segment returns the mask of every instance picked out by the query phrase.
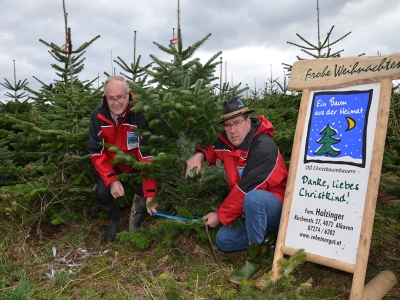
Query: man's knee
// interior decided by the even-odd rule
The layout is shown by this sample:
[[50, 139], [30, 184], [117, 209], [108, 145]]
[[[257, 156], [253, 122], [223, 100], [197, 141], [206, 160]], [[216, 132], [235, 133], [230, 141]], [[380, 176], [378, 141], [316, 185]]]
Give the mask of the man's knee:
[[248, 209], [255, 208], [257, 209], [263, 206], [267, 206], [271, 204], [270, 201], [279, 203], [279, 201], [277, 197], [272, 193], [268, 191], [260, 190], [252, 190], [246, 194], [243, 205], [245, 210]]
[[230, 252], [232, 247], [232, 243], [234, 243], [234, 242], [230, 236], [226, 234], [225, 230], [222, 229], [224, 228], [219, 228], [221, 229], [217, 231], [216, 238], [216, 244], [218, 248], [222, 251], [226, 252]]
[[249, 192], [245, 195], [243, 206], [245, 211], [249, 209], [253, 209], [255, 206], [259, 205], [260, 199], [260, 191], [254, 190], [253, 190]]
[[109, 206], [113, 204], [114, 203], [113, 199], [111, 195], [110, 189], [103, 184], [98, 184], [96, 190], [96, 196], [97, 200], [101, 205], [105, 206]]

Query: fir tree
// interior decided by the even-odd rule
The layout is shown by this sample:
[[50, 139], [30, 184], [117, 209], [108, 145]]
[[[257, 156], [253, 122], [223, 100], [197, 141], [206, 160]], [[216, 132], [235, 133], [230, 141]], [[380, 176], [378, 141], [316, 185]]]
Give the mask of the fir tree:
[[14, 153], [15, 149], [12, 145], [12, 137], [19, 132], [21, 132], [21, 130], [14, 127], [14, 123], [5, 117], [5, 115], [11, 115], [16, 118], [28, 120], [31, 118], [31, 114], [32, 104], [28, 102], [28, 95], [24, 90], [28, 84], [27, 79], [17, 81], [15, 61], [13, 61], [14, 67], [14, 84], [11, 84], [10, 81], [5, 78], [5, 83], [0, 83], [4, 87], [9, 90], [5, 95], [11, 99], [6, 99], [6, 103], [0, 102], [0, 174], [2, 174], [0, 178], [0, 186], [17, 183], [18, 179], [18, 175], [22, 166], [21, 161], [15, 158]]
[[[54, 82], [59, 82], [72, 85], [73, 81], [77, 79], [77, 75], [84, 69], [84, 63], [85, 58], [81, 57], [86, 53], [85, 49], [88, 47], [96, 40], [101, 36], [99, 35], [88, 42], [86, 42], [79, 47], [75, 50], [73, 50], [71, 28], [67, 28], [66, 32], [66, 36], [65, 40], [66, 42], [63, 46], [67, 48], [61, 48], [54, 43], [49, 43], [41, 39], [38, 40], [52, 49], [48, 51], [53, 58], [63, 65], [54, 64], [50, 65], [56, 70], [56, 75], [60, 78]], [[96, 78], [89, 82], [82, 81], [86, 86], [90, 86], [98, 78]]]
[[[350, 35], [351, 31], [347, 33], [341, 37], [331, 42], [331, 36], [334, 26], [332, 26], [325, 39], [323, 42], [321, 42], [320, 33], [319, 5], [319, 0], [317, 0], [317, 35], [318, 35], [317, 39], [317, 43], [316, 45], [310, 42], [297, 33], [296, 34], [302, 41], [306, 43], [306, 45], [301, 45], [296, 43], [290, 42], [286, 43], [299, 47], [304, 52], [309, 55], [313, 58], [333, 58], [340, 57], [340, 53], [344, 51], [343, 49], [338, 51], [333, 52], [331, 47], [349, 35]], [[289, 64], [283, 63], [284, 67], [287, 71], [289, 75], [293, 66]], [[306, 58], [301, 58], [300, 56], [296, 56], [298, 60], [303, 60]], [[360, 56], [364, 55], [364, 53], [359, 55]]]
[[[114, 62], [118, 64], [127, 74], [121, 72], [120, 74], [124, 76], [129, 80], [133, 82], [135, 82], [143, 86], [147, 84], [146, 82], [147, 80], [148, 75], [146, 73], [146, 69], [148, 69], [154, 63], [152, 62], [151, 62], [143, 67], [140, 67], [140, 62], [141, 56], [140, 54], [136, 60], [136, 31], [134, 31], [134, 54], [133, 61], [134, 62], [129, 65], [120, 57], [118, 55], [117, 59], [119, 60], [114, 60]], [[103, 72], [108, 76], [110, 76], [107, 72]]]
[[[96, 176], [91, 164], [89, 155], [87, 151], [87, 141], [90, 116], [102, 95], [101, 90], [91, 88], [92, 81], [80, 81], [77, 75], [83, 68], [83, 57], [84, 51], [96, 38], [74, 50], [71, 40], [71, 30], [66, 27], [68, 34], [68, 51], [64, 51], [53, 43], [44, 43], [51, 47], [50, 55], [59, 62], [64, 63], [64, 67], [60, 67], [55, 64], [52, 65], [60, 79], [53, 84], [43, 85], [40, 91], [35, 91], [28, 89], [33, 95], [31, 118], [23, 118], [10, 114], [5, 114], [4, 117], [13, 124], [14, 131], [7, 131], [7, 139], [13, 149], [13, 159], [21, 168], [17, 185], [1, 187], [2, 192], [10, 195], [17, 205], [13, 207], [23, 217], [26, 222], [36, 222], [38, 235], [42, 233], [40, 227], [42, 220], [58, 224], [69, 218], [80, 217], [76, 213], [78, 209], [82, 209], [94, 197], [91, 183], [95, 181]], [[67, 16], [64, 5], [64, 16]]]
[[[87, 135], [91, 112], [101, 97], [101, 91], [89, 91], [75, 83], [73, 89], [59, 82], [55, 87], [56, 94], [49, 94], [49, 100], [53, 104], [36, 111], [35, 117], [30, 120], [22, 120], [11, 115], [6, 115], [6, 118], [14, 123], [13, 127], [19, 130], [19, 132], [9, 132], [8, 139], [13, 149], [13, 156], [15, 161], [23, 164], [18, 185], [2, 188], [3, 192], [11, 195], [24, 205], [19, 206], [18, 212], [25, 217], [25, 221], [37, 221], [38, 229], [40, 234], [40, 221], [45, 220], [57, 224], [70, 217], [75, 218], [76, 209], [83, 207], [92, 196], [93, 192], [90, 183], [94, 181], [96, 177], [90, 161], [90, 157], [87, 151]], [[25, 207], [30, 209], [24, 212]]]
[[[16, 75], [16, 71], [15, 60], [13, 60], [14, 74], [14, 85], [13, 85], [5, 78], [4, 77], [5, 83], [0, 83], [0, 84], [10, 91], [14, 93], [8, 92], [4, 95], [11, 98], [7, 102], [14, 99], [14, 103], [18, 103], [24, 102], [27, 100], [28, 96], [24, 90], [28, 83], [26, 78], [22, 82], [20, 79], [17, 83]], [[0, 102], [0, 103], [5, 110], [6, 111], [16, 113], [14, 112], [20, 113], [21, 112], [19, 107], [15, 107], [13, 106], [9, 108], [5, 108], [3, 107], [3, 103]], [[24, 107], [21, 109], [25, 111]]]
[[334, 138], [333, 136], [337, 134], [337, 130], [333, 129], [329, 124], [323, 128], [320, 133], [324, 136], [316, 142], [323, 145], [315, 151], [314, 154], [319, 155], [331, 156], [334, 157], [340, 154], [342, 152], [339, 150], [337, 150], [332, 147], [333, 144], [336, 144], [340, 142], [340, 139]]
[[[194, 53], [211, 35], [208, 35], [188, 48], [183, 50], [182, 36], [180, 26], [178, 26], [178, 42], [177, 47], [171, 45], [167, 47], [155, 42], [159, 49], [164, 51], [173, 56], [171, 61], [161, 61], [154, 55], [150, 55], [154, 60], [155, 66], [146, 72], [154, 78], [149, 82], [157, 85], [144, 88], [137, 84], [132, 84], [132, 90], [138, 100], [134, 110], [139, 111], [143, 110], [148, 121], [152, 132], [148, 134], [149, 146], [155, 155], [154, 173], [150, 173], [149, 176], [161, 177], [160, 183], [162, 186], [159, 197], [164, 198], [170, 197], [171, 202], [181, 203], [189, 198], [186, 194], [190, 193], [193, 198], [198, 190], [182, 186], [186, 193], [182, 191], [178, 188], [188, 182], [183, 179], [186, 160], [193, 152], [196, 145], [213, 143], [219, 131], [215, 126], [219, 121], [219, 117], [222, 107], [219, 94], [213, 93], [218, 84], [212, 84], [213, 80], [217, 79], [213, 74], [218, 63], [213, 61], [219, 56], [220, 52], [216, 54], [203, 66], [198, 58], [189, 60]], [[201, 184], [207, 184], [204, 180]], [[227, 92], [226, 98], [230, 96]]]
[[[221, 52], [216, 53], [203, 65], [198, 58], [191, 58], [199, 48], [212, 35], [209, 34], [184, 50], [183, 37], [180, 25], [178, 8], [178, 44], [166, 46], [159, 43], [153, 42], [160, 50], [172, 56], [171, 60], [163, 61], [153, 55], [149, 55], [154, 61], [152, 68], [145, 71], [153, 78], [149, 81], [152, 86], [144, 87], [137, 83], [131, 84], [132, 90], [137, 100], [133, 111], [143, 111], [149, 123], [151, 132], [142, 133], [148, 140], [148, 148], [154, 156], [152, 164], [142, 165], [136, 162], [129, 162], [127, 157], [118, 154], [116, 158], [117, 162], [124, 162], [146, 171], [142, 176], [155, 178], [159, 179], [157, 199], [160, 204], [159, 211], [175, 214], [188, 218], [200, 217], [211, 210], [217, 208], [228, 192], [228, 187], [225, 177], [225, 173], [222, 167], [208, 167], [205, 163], [199, 176], [189, 174], [190, 178], [185, 179], [186, 161], [194, 152], [196, 146], [210, 144], [215, 142], [217, 135], [223, 128], [216, 125], [219, 121], [223, 103], [220, 99], [228, 99], [246, 90], [238, 88], [215, 94], [218, 84], [212, 82], [219, 78], [213, 75], [219, 62], [215, 60], [220, 56]], [[171, 223], [167, 221], [170, 230], [166, 232], [166, 239], [171, 239], [171, 232], [177, 232]], [[141, 234], [140, 230], [132, 240], [143, 240], [148, 233], [141, 239], [137, 236]]]

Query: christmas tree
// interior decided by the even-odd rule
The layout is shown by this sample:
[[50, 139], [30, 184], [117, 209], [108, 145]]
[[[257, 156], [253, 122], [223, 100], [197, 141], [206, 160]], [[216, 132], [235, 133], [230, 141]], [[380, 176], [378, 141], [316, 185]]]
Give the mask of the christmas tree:
[[[178, 1], [178, 26], [176, 43], [165, 46], [160, 43], [153, 42], [160, 50], [172, 56], [170, 60], [162, 61], [155, 55], [149, 55], [155, 61], [151, 68], [146, 69], [146, 73], [153, 78], [148, 82], [152, 84], [144, 88], [140, 83], [131, 83], [131, 89], [137, 100], [133, 111], [143, 111], [149, 123], [150, 132], [141, 132], [148, 140], [148, 149], [154, 156], [152, 164], [140, 164], [121, 154], [117, 154], [116, 161], [130, 164], [137, 168], [144, 170], [140, 176], [155, 178], [159, 180], [158, 187], [159, 191], [156, 198], [160, 205], [159, 211], [177, 215], [191, 219], [203, 216], [207, 212], [216, 208], [226, 195], [228, 191], [224, 170], [221, 166], [216, 168], [204, 165], [199, 176], [190, 173], [191, 178], [185, 179], [186, 161], [194, 152], [196, 146], [213, 143], [222, 127], [216, 125], [220, 120], [223, 101], [241, 93], [246, 89], [237, 89], [218, 90], [218, 83], [213, 83], [218, 77], [214, 76], [216, 67], [220, 62], [215, 60], [220, 56], [221, 52], [216, 53], [204, 64], [197, 58], [192, 58], [197, 50], [210, 38], [210, 34], [184, 49], [182, 32], [180, 24], [180, 13]], [[151, 232], [147, 232], [140, 237], [141, 231], [135, 232], [132, 241], [142, 247], [146, 247], [151, 239], [150, 234], [163, 235], [162, 231], [155, 233], [153, 228]], [[165, 238], [164, 243], [168, 243], [172, 232], [178, 232], [177, 228], [184, 229], [189, 227], [166, 220]], [[205, 234], [203, 229], [196, 234]], [[122, 180], [129, 180], [122, 175]]]
[[[136, 31], [134, 31], [134, 52], [133, 63], [129, 64], [125, 62], [122, 58], [118, 56], [117, 59], [119, 60], [115, 60], [113, 61], [122, 68], [122, 69], [129, 74], [126, 74], [121, 72], [120, 74], [126, 77], [130, 81], [138, 83], [143, 86], [148, 84], [147, 81], [148, 76], [146, 73], [146, 69], [150, 67], [153, 63], [154, 62], [151, 62], [143, 67], [140, 67], [140, 64], [141, 56], [140, 54], [136, 60]], [[104, 73], [108, 76], [111, 76], [106, 72]]]
[[[321, 42], [320, 31], [319, 6], [319, 0], [317, 0], [317, 36], [318, 34], [317, 40], [317, 44], [313, 44], [297, 33], [296, 34], [302, 41], [306, 43], [306, 45], [301, 45], [296, 43], [290, 42], [286, 43], [299, 47], [305, 53], [309, 55], [313, 58], [333, 58], [340, 57], [340, 53], [344, 51], [343, 49], [338, 51], [332, 52], [332, 46], [347, 37], [351, 32], [347, 33], [341, 37], [331, 42], [331, 36], [334, 26], [332, 26], [323, 42]], [[283, 63], [284, 67], [288, 72], [289, 75], [293, 66], [289, 64]], [[305, 59], [298, 56], [297, 57], [298, 60], [303, 60]], [[358, 56], [365, 55], [363, 53]]]
[[340, 139], [334, 138], [333, 136], [337, 134], [337, 131], [334, 129], [328, 124], [328, 125], [324, 127], [321, 131], [321, 134], [323, 134], [323, 137], [317, 141], [318, 144], [322, 144], [322, 146], [315, 151], [314, 154], [318, 155], [322, 155], [335, 157], [341, 153], [341, 151], [333, 148], [332, 145], [336, 144], [340, 142]]
[[17, 81], [15, 60], [13, 61], [14, 67], [14, 84], [10, 83], [10, 81], [5, 78], [5, 83], [0, 83], [3, 86], [10, 91], [5, 94], [5, 96], [10, 98], [4, 103], [0, 101], [0, 115], [2, 116], [0, 119], [0, 174], [3, 174], [0, 178], [0, 186], [12, 184], [18, 182], [18, 176], [25, 160], [26, 159], [21, 160], [14, 155], [13, 138], [21, 130], [14, 127], [14, 123], [4, 116], [11, 115], [17, 118], [27, 120], [31, 119], [31, 114], [32, 104], [28, 102], [28, 94], [24, 91], [28, 83], [26, 79]]
[[76, 214], [77, 209], [82, 208], [94, 197], [91, 183], [96, 177], [87, 152], [87, 140], [90, 117], [91, 113], [101, 98], [102, 92], [98, 89], [92, 88], [91, 84], [94, 80], [89, 82], [79, 80], [78, 75], [83, 69], [84, 65], [82, 56], [87, 48], [97, 37], [79, 47], [75, 50], [72, 43], [71, 29], [67, 27], [67, 14], [63, 3], [67, 46], [62, 49], [54, 43], [41, 42], [51, 48], [49, 52], [55, 60], [64, 65], [51, 64], [59, 78], [54, 83], [46, 84], [42, 82], [42, 88], [38, 91], [25, 87], [31, 94], [31, 107], [29, 113], [29, 117], [23, 118], [15, 114], [4, 114], [5, 119], [12, 124], [13, 131], [9, 130], [5, 133], [13, 154], [12, 158], [15, 166], [20, 167], [16, 184], [2, 187], [2, 191], [5, 195], [9, 195], [14, 202], [10, 202], [11, 209], [20, 214], [26, 222], [35, 222], [37, 226], [37, 234], [41, 234], [40, 226], [43, 221], [59, 224], [69, 218], [76, 218], [80, 216]]

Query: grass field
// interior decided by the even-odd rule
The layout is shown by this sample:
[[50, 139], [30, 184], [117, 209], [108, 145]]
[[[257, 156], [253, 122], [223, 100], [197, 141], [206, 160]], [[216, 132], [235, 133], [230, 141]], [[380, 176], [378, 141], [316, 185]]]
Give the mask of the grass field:
[[[207, 241], [199, 242], [192, 236], [177, 235], [170, 248], [160, 249], [156, 242], [148, 249], [144, 251], [120, 241], [107, 245], [102, 242], [102, 237], [108, 222], [104, 219], [92, 219], [85, 222], [65, 223], [61, 226], [42, 225], [43, 234], [41, 241], [36, 234], [36, 230], [21, 224], [16, 220], [3, 216], [0, 222], [1, 233], [0, 238], [0, 299], [253, 299], [268, 299], [268, 295], [256, 289], [252, 280], [243, 286], [236, 286], [230, 283], [227, 278], [232, 271], [243, 263], [246, 252], [228, 253], [220, 252]], [[391, 270], [400, 280], [400, 200], [381, 198], [378, 202], [367, 272], [366, 283], [383, 270]], [[295, 268], [292, 274], [295, 281], [269, 299], [295, 299], [290, 296], [297, 287], [311, 278], [311, 288], [302, 294], [303, 299], [348, 299], [352, 282], [352, 274], [347, 273], [312, 263], [306, 262]], [[400, 299], [400, 284], [397, 284], [383, 299]], [[122, 231], [128, 228], [128, 210], [123, 210]], [[146, 218], [143, 227], [154, 226], [158, 218]], [[255, 279], [270, 270], [270, 265], [266, 265]]]

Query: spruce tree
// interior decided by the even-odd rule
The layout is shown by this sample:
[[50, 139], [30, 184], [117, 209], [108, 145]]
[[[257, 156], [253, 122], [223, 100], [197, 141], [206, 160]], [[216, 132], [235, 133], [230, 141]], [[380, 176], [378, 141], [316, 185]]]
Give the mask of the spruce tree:
[[[218, 88], [218, 83], [212, 82], [219, 78], [214, 75], [216, 67], [220, 62], [215, 60], [220, 56], [221, 52], [216, 53], [204, 64], [197, 58], [193, 58], [197, 50], [207, 41], [211, 33], [184, 49], [178, 6], [178, 28], [177, 33], [178, 43], [165, 46], [160, 43], [154, 42], [158, 49], [171, 56], [170, 60], [162, 61], [155, 55], [149, 55], [154, 61], [152, 68], [146, 69], [146, 74], [151, 75], [150, 86], [144, 87], [137, 83], [131, 83], [131, 89], [137, 100], [133, 110], [137, 112], [142, 110], [149, 123], [150, 132], [141, 132], [148, 140], [148, 149], [154, 156], [152, 164], [141, 164], [121, 154], [117, 154], [116, 161], [127, 163], [145, 171], [140, 176], [157, 178], [159, 191], [155, 200], [159, 202], [159, 211], [169, 214], [175, 214], [188, 218], [197, 218], [212, 210], [216, 209], [227, 194], [228, 188], [225, 177], [225, 173], [222, 167], [209, 167], [205, 163], [198, 177], [193, 173], [189, 174], [190, 178], [185, 179], [186, 161], [194, 152], [196, 146], [210, 144], [216, 141], [217, 135], [222, 130], [222, 126], [217, 126], [222, 109], [223, 100], [228, 99], [246, 90], [238, 88], [225, 91], [215, 92]], [[133, 242], [142, 247], [146, 247], [151, 235], [156, 236], [165, 233], [163, 243], [170, 243], [172, 232], [176, 233], [185, 226], [169, 220], [159, 220], [163, 225], [159, 227], [162, 232], [153, 229], [140, 237], [140, 231], [134, 234]], [[202, 227], [196, 234], [204, 236], [204, 231]], [[123, 175], [121, 180], [127, 180]]]
[[[102, 96], [102, 92], [92, 87], [92, 81], [81, 81], [78, 77], [84, 66], [84, 51], [97, 37], [75, 49], [72, 43], [71, 30], [65, 21], [66, 28], [68, 47], [63, 50], [54, 43], [41, 42], [49, 47], [52, 58], [64, 65], [51, 64], [59, 78], [54, 83], [46, 84], [42, 83], [42, 88], [38, 91], [27, 88], [31, 95], [32, 103], [31, 118], [22, 119], [12, 114], [4, 114], [5, 118], [14, 124], [14, 131], [8, 131], [7, 138], [13, 148], [13, 159], [15, 163], [22, 162], [23, 166], [19, 174], [19, 182], [15, 185], [2, 187], [1, 191], [5, 194], [11, 196], [10, 204], [13, 200], [17, 205], [13, 207], [26, 222], [35, 222], [37, 226], [37, 233], [41, 234], [40, 226], [43, 221], [59, 224], [70, 218], [81, 218], [81, 209], [93, 200], [93, 183], [96, 177], [90, 161], [90, 156], [87, 151], [87, 140], [90, 115]], [[64, 6], [64, 12], [65, 20], [67, 15]]]
[[[21, 102], [26, 102], [28, 96], [24, 90], [28, 83], [26, 78], [22, 82], [20, 79], [17, 83], [15, 59], [14, 61], [13, 59], [14, 77], [14, 84], [11, 84], [10, 81], [5, 78], [4, 77], [5, 83], [0, 83], [0, 85], [4, 86], [10, 92], [6, 92], [5, 96], [9, 97], [10, 99], [5, 101], [8, 103], [12, 100], [14, 100], [14, 103]], [[21, 113], [20, 108], [24, 111], [27, 109], [11, 106], [13, 107], [6, 108], [4, 107], [4, 103], [0, 102], [1, 107], [4, 108], [5, 111]]]
[[21, 130], [14, 127], [14, 123], [5, 117], [5, 115], [10, 115], [20, 119], [29, 120], [31, 116], [30, 112], [32, 108], [32, 104], [28, 100], [28, 95], [24, 90], [28, 83], [26, 79], [17, 81], [15, 60], [13, 61], [14, 67], [14, 82], [13, 84], [4, 77], [5, 83], [0, 83], [3, 86], [9, 91], [4, 95], [10, 99], [5, 99], [5, 103], [0, 102], [0, 182], [0, 186], [18, 183], [18, 175], [23, 164], [24, 160], [15, 159], [14, 154], [14, 148], [12, 145], [12, 137], [19, 132], [21, 132]]
[[[341, 37], [333, 41], [331, 40], [331, 36], [334, 26], [332, 26], [325, 39], [323, 42], [321, 42], [320, 33], [319, 4], [319, 0], [317, 0], [317, 36], [318, 34], [317, 41], [317, 45], [310, 42], [297, 33], [296, 34], [302, 41], [306, 43], [306, 45], [301, 45], [296, 43], [290, 42], [286, 43], [299, 47], [303, 52], [316, 59], [321, 58], [335, 58], [340, 57], [340, 53], [344, 51], [343, 49], [338, 51], [332, 52], [332, 46], [342, 40], [349, 35], [350, 35], [351, 31], [347, 33]], [[289, 75], [293, 66], [283, 62], [284, 67], [287, 71]], [[301, 58], [300, 56], [296, 56], [298, 60], [303, 60], [306, 58]], [[363, 53], [359, 55], [360, 57], [366, 53]]]
[[[181, 29], [178, 26], [178, 42], [177, 47], [171, 45], [167, 47], [155, 42], [159, 49], [173, 56], [170, 61], [161, 61], [154, 55], [150, 55], [154, 60], [154, 66], [146, 72], [153, 77], [149, 82], [155, 85], [144, 88], [136, 83], [132, 84], [132, 90], [137, 100], [134, 111], [143, 111], [151, 129], [151, 133], [142, 133], [148, 137], [150, 151], [155, 155], [155, 161], [149, 170], [148, 176], [159, 178], [160, 192], [158, 197], [165, 204], [176, 204], [172, 211], [180, 210], [183, 203], [188, 202], [189, 198], [196, 198], [199, 188], [204, 189], [196, 181], [197, 189], [187, 186], [188, 180], [184, 180], [185, 165], [187, 158], [193, 154], [196, 145], [213, 143], [219, 131], [215, 126], [218, 122], [222, 107], [219, 94], [213, 93], [218, 85], [213, 83], [215, 67], [218, 63], [213, 61], [220, 55], [220, 51], [203, 66], [198, 58], [190, 59], [196, 50], [208, 39], [210, 34], [186, 49], [183, 49]], [[200, 184], [210, 184], [203, 180]]]
[[[147, 81], [148, 76], [146, 73], [146, 69], [150, 67], [154, 63], [152, 62], [151, 62], [143, 67], [140, 67], [140, 64], [141, 56], [140, 54], [136, 60], [136, 31], [134, 31], [134, 54], [133, 61], [131, 64], [127, 64], [122, 58], [118, 56], [116, 61], [115, 59], [114, 62], [122, 68], [122, 69], [129, 74], [126, 74], [121, 72], [120, 74], [124, 76], [130, 81], [138, 83], [143, 86], [148, 84]], [[107, 72], [103, 72], [108, 76], [110, 76]]]

